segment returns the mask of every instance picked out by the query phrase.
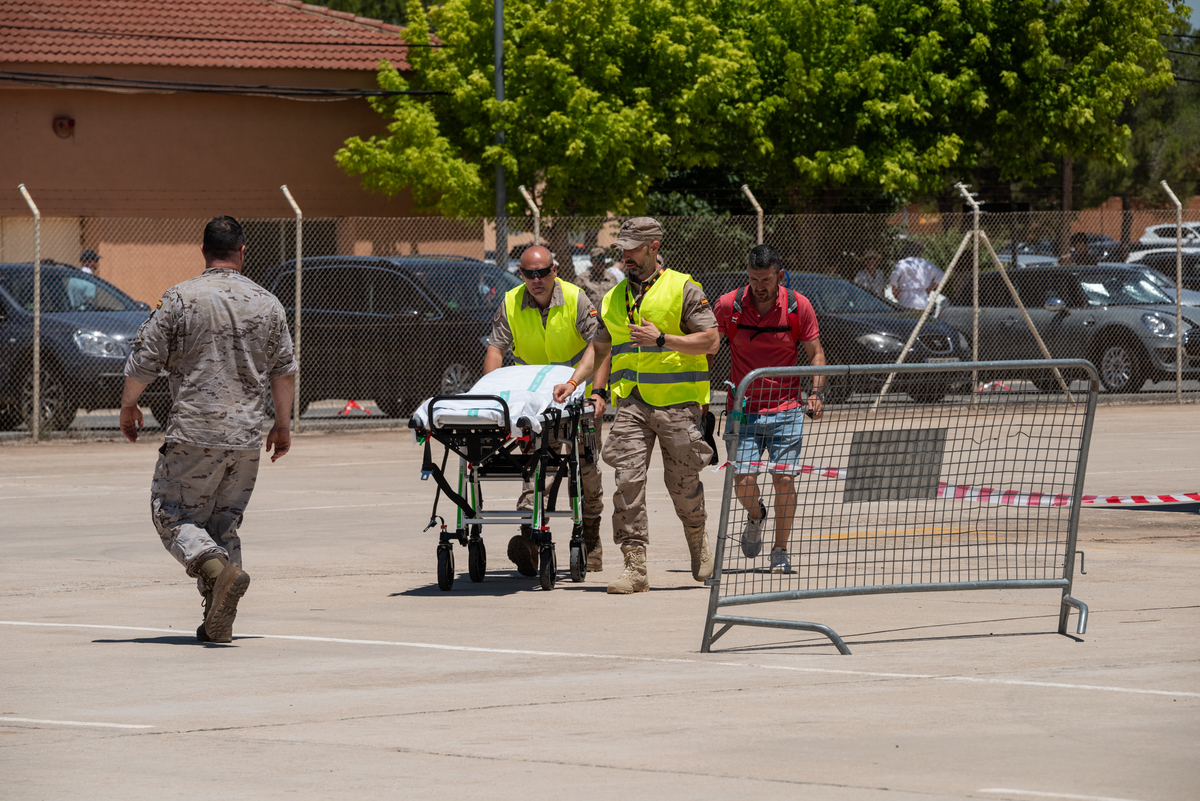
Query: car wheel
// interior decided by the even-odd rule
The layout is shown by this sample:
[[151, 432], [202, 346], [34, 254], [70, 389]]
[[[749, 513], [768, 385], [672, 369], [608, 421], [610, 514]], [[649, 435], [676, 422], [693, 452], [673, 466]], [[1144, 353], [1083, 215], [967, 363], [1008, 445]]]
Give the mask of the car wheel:
[[478, 379], [477, 372], [464, 364], [455, 362], [447, 365], [442, 374], [441, 385], [439, 394], [445, 395], [462, 394], [467, 393]]
[[1130, 393], [1139, 391], [1145, 382], [1147, 375], [1146, 355], [1142, 345], [1132, 342], [1127, 336], [1110, 340], [1101, 346], [1098, 354], [1097, 365], [1101, 383], [1106, 391], [1116, 393]]
[[[42, 368], [41, 373], [40, 388], [40, 412], [37, 425], [45, 430], [58, 431], [67, 429], [76, 417], [77, 405], [69, 395], [66, 383], [55, 368]], [[26, 421], [32, 430], [33, 412], [33, 373], [31, 369], [22, 380], [20, 411], [22, 420]]]

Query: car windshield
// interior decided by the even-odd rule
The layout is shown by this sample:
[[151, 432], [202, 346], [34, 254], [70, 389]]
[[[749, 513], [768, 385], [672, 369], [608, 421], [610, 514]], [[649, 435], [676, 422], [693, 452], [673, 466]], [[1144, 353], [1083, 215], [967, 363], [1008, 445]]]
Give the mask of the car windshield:
[[[119, 312], [140, 310], [137, 302], [106, 282], [90, 274], [72, 269], [43, 268], [41, 275], [41, 312], [56, 313], [86, 311]], [[28, 311], [33, 311], [33, 269], [30, 265], [12, 269], [0, 269], [0, 285], [20, 306]]]
[[816, 313], [837, 314], [891, 314], [897, 312], [894, 308], [878, 297], [847, 281], [840, 279], [814, 275], [802, 274], [791, 276], [790, 287], [807, 297]]
[[484, 263], [448, 264], [422, 266], [413, 272], [436, 294], [448, 308], [464, 311], [495, 309], [506, 292], [522, 283], [520, 279], [498, 266]]
[[1172, 303], [1171, 299], [1140, 272], [1087, 273], [1080, 275], [1080, 284], [1091, 306], [1112, 306]]

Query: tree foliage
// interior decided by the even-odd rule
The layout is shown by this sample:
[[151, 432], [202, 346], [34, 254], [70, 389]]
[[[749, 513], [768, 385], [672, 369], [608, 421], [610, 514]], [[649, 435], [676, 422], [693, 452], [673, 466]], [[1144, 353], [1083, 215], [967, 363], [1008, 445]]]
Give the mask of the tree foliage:
[[[381, 64], [381, 87], [444, 90], [446, 97], [377, 100], [374, 107], [390, 121], [388, 136], [349, 140], [337, 156], [340, 165], [371, 188], [392, 194], [409, 188], [421, 206], [450, 214], [489, 214], [496, 163], [504, 164], [509, 184], [537, 187], [545, 215], [642, 211], [652, 184], [680, 170], [718, 168], [803, 194], [834, 187], [861, 187], [877, 193], [913, 194], [938, 188], [987, 159], [999, 166], [1005, 178], [1026, 179], [1049, 173], [1062, 155], [1121, 163], [1131, 134], [1121, 115], [1140, 94], [1169, 86], [1171, 69], [1158, 38], [1179, 21], [1168, 0], [934, 0], [507, 0], [505, 7], [505, 102], [493, 100], [491, 0], [449, 0], [427, 11], [410, 2], [407, 42], [445, 46], [410, 50], [411, 76]], [[503, 127], [505, 144], [493, 141]]]

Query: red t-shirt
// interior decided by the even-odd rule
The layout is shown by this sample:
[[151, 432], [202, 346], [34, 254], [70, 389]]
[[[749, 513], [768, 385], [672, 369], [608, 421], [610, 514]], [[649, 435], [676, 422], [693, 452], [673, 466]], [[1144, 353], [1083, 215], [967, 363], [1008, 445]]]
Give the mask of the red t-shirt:
[[[752, 295], [747, 299], [744, 287], [721, 296], [714, 310], [720, 332], [730, 339], [731, 365], [730, 381], [736, 386], [752, 370], [762, 367], [788, 367], [797, 365], [799, 343], [795, 341], [788, 317], [788, 290], [781, 286], [775, 306], [764, 318], [760, 317]], [[746, 393], [746, 412], [751, 413], [771, 413], [797, 408], [800, 404], [800, 377], [759, 379]], [[796, 292], [801, 342], [816, 340], [819, 335], [818, 323], [810, 301]], [[742, 305], [736, 335], [729, 338], [735, 295], [741, 299]], [[782, 326], [788, 330], [777, 332], [759, 332], [748, 330], [745, 326], [771, 327]], [[732, 406], [734, 394], [730, 391], [727, 403]]]

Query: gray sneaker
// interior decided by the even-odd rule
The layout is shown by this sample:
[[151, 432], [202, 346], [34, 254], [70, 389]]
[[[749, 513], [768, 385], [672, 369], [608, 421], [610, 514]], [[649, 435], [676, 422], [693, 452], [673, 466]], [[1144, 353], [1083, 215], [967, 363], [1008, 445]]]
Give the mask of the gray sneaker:
[[776, 547], [772, 549], [770, 556], [771, 562], [771, 573], [791, 573], [792, 571], [788, 553], [786, 549], [781, 547]]
[[761, 517], [757, 519], [748, 517], [741, 538], [741, 550], [746, 558], [753, 558], [759, 555], [762, 545], [762, 531], [765, 525], [768, 511], [760, 497], [759, 506]]

